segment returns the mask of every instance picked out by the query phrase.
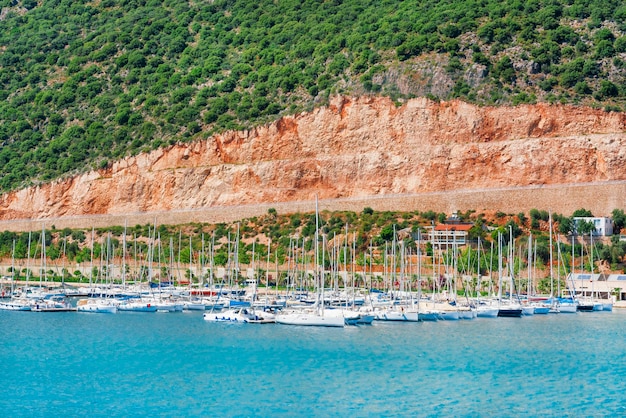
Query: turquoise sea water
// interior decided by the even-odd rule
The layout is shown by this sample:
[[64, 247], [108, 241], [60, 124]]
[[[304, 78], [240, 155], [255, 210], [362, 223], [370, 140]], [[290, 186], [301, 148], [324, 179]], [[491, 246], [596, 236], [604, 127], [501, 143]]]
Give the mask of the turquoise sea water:
[[613, 416], [626, 414], [623, 378], [626, 374], [626, 312], [602, 312], [428, 323], [379, 323], [369, 326], [334, 329], [265, 325], [206, 323], [200, 313], [118, 313], [113, 315], [80, 313], [36, 313], [0, 311], [1, 353], [0, 415], [8, 417], [33, 416], [403, 416]]

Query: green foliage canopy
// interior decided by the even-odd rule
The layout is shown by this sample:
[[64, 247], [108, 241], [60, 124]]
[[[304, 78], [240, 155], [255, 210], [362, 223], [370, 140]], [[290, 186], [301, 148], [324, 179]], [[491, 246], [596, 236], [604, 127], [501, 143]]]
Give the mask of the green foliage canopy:
[[[0, 190], [8, 190], [94, 168], [105, 168], [116, 159], [227, 129], [240, 129], [274, 120], [282, 114], [311, 109], [335, 93], [382, 93], [397, 99], [421, 95], [432, 97], [457, 97], [483, 104], [526, 103], [542, 99], [606, 104], [606, 109], [621, 109], [625, 96], [623, 71], [626, 48], [626, 9], [620, 0], [452, 1], [349, 0], [343, 1], [291, 0], [265, 1], [217, 0], [210, 2], [139, 0], [106, 0], [90, 2], [14, 0], [2, 2], [3, 14], [0, 26]], [[413, 64], [438, 54], [450, 80], [448, 90], [442, 92], [415, 81]], [[481, 68], [477, 82], [467, 82], [464, 74], [475, 65]], [[402, 81], [393, 75], [399, 72], [407, 75]]]

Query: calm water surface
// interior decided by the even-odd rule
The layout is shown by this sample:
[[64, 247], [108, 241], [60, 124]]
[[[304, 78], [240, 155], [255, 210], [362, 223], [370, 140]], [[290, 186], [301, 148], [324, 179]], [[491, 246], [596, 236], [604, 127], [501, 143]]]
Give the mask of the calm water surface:
[[120, 313], [113, 315], [81, 313], [37, 313], [0, 311], [2, 383], [0, 387], [0, 412], [5, 417], [36, 416], [331, 416], [596, 416], [626, 416], [623, 379], [626, 374], [626, 311], [549, 315], [522, 318], [478, 319], [471, 321], [402, 324], [376, 323], [372, 326], [331, 329], [265, 325], [206, 323], [200, 313]]

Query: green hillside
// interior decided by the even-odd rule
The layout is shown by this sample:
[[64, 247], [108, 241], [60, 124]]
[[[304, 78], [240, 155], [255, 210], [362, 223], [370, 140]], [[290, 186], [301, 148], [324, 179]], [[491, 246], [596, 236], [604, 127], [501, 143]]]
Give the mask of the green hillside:
[[584, 104], [622, 111], [626, 94], [626, 6], [619, 0], [450, 0], [446, 1], [352, 0], [199, 1], [113, 0], [76, 1], [60, 0], [0, 0], [0, 190], [10, 190], [108, 164], [116, 159], [180, 141], [202, 138], [216, 131], [249, 127], [325, 103], [331, 93], [388, 95], [398, 102], [408, 97], [427, 96], [436, 99], [458, 98], [480, 104], [514, 104], [539, 101]]

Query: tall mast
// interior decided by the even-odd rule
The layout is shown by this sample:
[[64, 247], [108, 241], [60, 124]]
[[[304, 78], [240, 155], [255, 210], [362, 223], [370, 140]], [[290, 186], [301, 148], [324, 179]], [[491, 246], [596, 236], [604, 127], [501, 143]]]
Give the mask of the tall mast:
[[27, 258], [26, 277], [26, 286], [27, 288], [29, 284], [30, 270], [30, 263], [31, 245], [32, 233], [33, 232], [29, 231], [28, 240], [28, 247], [27, 252], [28, 250]]
[[124, 231], [123, 236], [122, 263], [122, 271], [121, 275], [122, 281], [122, 288], [126, 290], [126, 242], [127, 224], [127, 220], [125, 220]]
[[189, 300], [191, 300], [192, 290], [192, 271], [193, 257], [192, 242], [192, 238], [190, 234], [189, 239]]
[[498, 231], [498, 303], [501, 304], [502, 294], [502, 233]]
[[270, 262], [270, 258], [271, 238], [268, 238], [267, 249], [266, 273], [266, 287], [265, 291], [266, 301], [266, 306], [268, 302], [268, 293], [270, 285], [269, 284], [269, 276]]
[[552, 226], [552, 222], [551, 211], [549, 214], [549, 247], [550, 245], [549, 252], [550, 275], [550, 290], [551, 288], [550, 296], [553, 297], [554, 295], [554, 285], [553, 262], [553, 247]]
[[42, 274], [40, 274], [40, 289], [42, 285], [42, 275], [44, 280], [45, 281], [47, 282], [46, 271], [46, 255], [45, 246], [46, 248], [45, 241], [45, 228], [43, 224], [42, 226], [42, 230], [41, 241], [42, 245], [41, 258]]
[[91, 242], [91, 252], [90, 267], [89, 284], [90, 292], [94, 291], [93, 290], [93, 266], [94, 246], [94, 227], [92, 227]]
[[11, 290], [11, 298], [15, 297], [14, 296], [14, 290], [16, 277], [15, 270], [15, 252], [16, 242], [14, 238], [12, 245], [12, 268], [11, 266], [12, 271]]
[[531, 288], [532, 274], [531, 270], [532, 260], [532, 233], [529, 234], [528, 243], [527, 268], [527, 275], [528, 279], [527, 286], [527, 301], [530, 302]]

